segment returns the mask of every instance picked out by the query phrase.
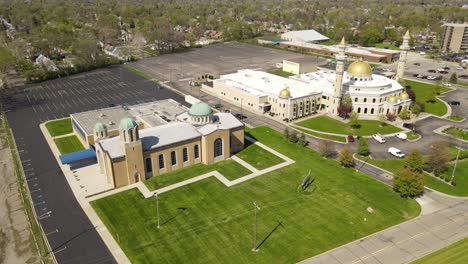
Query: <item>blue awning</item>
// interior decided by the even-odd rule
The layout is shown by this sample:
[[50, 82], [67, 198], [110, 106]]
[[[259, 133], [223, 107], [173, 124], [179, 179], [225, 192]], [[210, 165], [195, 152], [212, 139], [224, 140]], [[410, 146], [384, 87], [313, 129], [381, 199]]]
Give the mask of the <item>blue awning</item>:
[[62, 155], [58, 158], [60, 158], [62, 164], [68, 164], [77, 162], [85, 160], [92, 158], [96, 158], [96, 153], [94, 149], [93, 148], [89, 148], [89, 149], [84, 150], [66, 154]]

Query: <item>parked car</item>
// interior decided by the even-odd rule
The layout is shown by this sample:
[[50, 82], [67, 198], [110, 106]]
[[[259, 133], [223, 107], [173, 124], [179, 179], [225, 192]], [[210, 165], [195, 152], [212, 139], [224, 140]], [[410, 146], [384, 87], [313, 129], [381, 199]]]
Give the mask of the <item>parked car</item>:
[[246, 116], [238, 113], [234, 115], [237, 119], [242, 120], [248, 118]]
[[461, 75], [457, 77], [464, 79], [468, 79], [468, 75]]
[[388, 150], [388, 152], [394, 156], [401, 158], [404, 158], [405, 156], [405, 154], [401, 152], [402, 151], [398, 149], [393, 147], [390, 147]]
[[429, 73], [436, 73], [436, 70], [432, 69], [428, 70]]
[[460, 105], [460, 101], [448, 101], [448, 104], [451, 105]]
[[443, 69], [448, 71], [449, 69], [450, 71], [450, 68], [446, 66], [444, 67], [443, 68]]
[[111, 103], [107, 106], [110, 107], [115, 107], [117, 105], [113, 103]]
[[228, 109], [224, 109], [223, 112], [226, 113], [230, 113], [230, 110]]
[[444, 78], [442, 76], [438, 76], [438, 78], [437, 76], [435, 80], [442, 80]]
[[403, 127], [409, 129], [413, 131], [415, 131], [415, 125], [411, 123], [405, 123], [404, 122]]
[[435, 76], [428, 76], [427, 79], [430, 80], [435, 80], [438, 78]]
[[446, 87], [450, 87], [453, 85], [450, 83], [445, 82], [441, 84]]
[[444, 74], [448, 74], [448, 71], [441, 71], [438, 73]]
[[386, 139], [382, 136], [379, 134], [373, 134], [372, 137], [373, 139], [380, 143], [385, 143], [386, 141]]
[[215, 105], [214, 103], [213, 108], [218, 109], [222, 107], [222, 105], [218, 103], [216, 104]]
[[422, 64], [418, 63], [414, 63], [415, 66], [420, 66]]
[[405, 140], [407, 139], [407, 135], [404, 133], [399, 133], [395, 134], [396, 137], [400, 139]]
[[423, 78], [427, 75], [421, 74], [419, 74], [415, 77], [419, 78]]
[[353, 136], [352, 135], [348, 135], [347, 140], [348, 138], [348, 142], [353, 143], [351, 142], [355, 142], [355, 140]]
[[463, 66], [459, 66], [455, 69], [459, 70], [463, 70], [467, 68]]

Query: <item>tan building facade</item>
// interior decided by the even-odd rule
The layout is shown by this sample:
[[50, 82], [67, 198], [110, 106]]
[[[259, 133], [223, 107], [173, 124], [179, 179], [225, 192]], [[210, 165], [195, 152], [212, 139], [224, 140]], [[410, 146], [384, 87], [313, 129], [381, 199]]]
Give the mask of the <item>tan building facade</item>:
[[441, 48], [443, 51], [450, 52], [460, 53], [468, 51], [468, 24], [459, 24], [449, 23], [444, 25], [444, 31], [442, 35], [442, 39]]

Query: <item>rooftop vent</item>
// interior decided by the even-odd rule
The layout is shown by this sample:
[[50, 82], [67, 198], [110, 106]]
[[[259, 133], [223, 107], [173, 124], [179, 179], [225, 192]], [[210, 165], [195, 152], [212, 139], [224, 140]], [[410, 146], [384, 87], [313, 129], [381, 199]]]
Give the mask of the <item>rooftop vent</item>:
[[106, 115], [104, 113], [99, 113], [101, 114], [98, 116], [103, 117]]
[[107, 124], [112, 125], [116, 124], [115, 123], [111, 121]]

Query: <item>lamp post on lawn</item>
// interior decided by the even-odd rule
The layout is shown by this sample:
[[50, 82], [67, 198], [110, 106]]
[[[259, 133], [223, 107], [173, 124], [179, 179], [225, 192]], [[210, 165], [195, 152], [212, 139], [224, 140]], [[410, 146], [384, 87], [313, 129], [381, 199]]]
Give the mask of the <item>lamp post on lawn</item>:
[[156, 191], [153, 195], [153, 197], [157, 198], [156, 199], [157, 215], [157, 227], [159, 230], [160, 226], [159, 211], [159, 205], [158, 194]]
[[452, 173], [451, 179], [450, 180], [450, 184], [452, 184], [453, 178], [454, 180], [455, 172], [456, 168], [459, 157], [460, 151], [461, 149], [457, 147], [458, 150], [454, 166]]
[[260, 210], [260, 208], [257, 204], [257, 202], [253, 202], [254, 206], [254, 235], [253, 246], [252, 251], [256, 252], [259, 250], [256, 247], [257, 229], [257, 210]]

